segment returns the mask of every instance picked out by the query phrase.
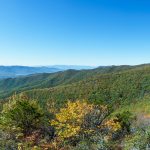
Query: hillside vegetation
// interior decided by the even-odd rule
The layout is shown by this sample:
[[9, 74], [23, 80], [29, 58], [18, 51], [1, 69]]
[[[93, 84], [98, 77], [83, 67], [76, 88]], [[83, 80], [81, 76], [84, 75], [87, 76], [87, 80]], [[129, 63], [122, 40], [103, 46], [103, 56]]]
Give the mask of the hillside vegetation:
[[112, 150], [131, 150], [135, 149], [140, 150], [145, 150], [149, 148], [150, 140], [150, 64], [145, 65], [133, 66], [117, 66], [101, 67], [90, 70], [69, 70], [50, 74], [48, 73], [31, 75], [26, 77], [22, 77], [5, 79], [0, 81], [1, 112], [0, 117], [0, 147], [5, 150], [47, 150]]
[[[56, 86], [52, 88], [45, 88], [30, 90], [25, 92], [28, 96], [37, 99], [39, 99], [39, 101], [45, 100], [58, 101], [58, 103], [63, 102], [70, 99], [72, 100], [79, 99], [86, 99], [93, 103], [94, 101], [94, 103], [115, 104], [116, 107], [122, 103], [129, 103], [132, 101], [142, 98], [145, 94], [149, 94], [150, 90], [150, 67], [148, 66], [146, 67], [141, 67], [134, 69], [119, 72], [105, 73], [104, 74], [98, 73], [85, 79], [83, 79], [77, 82], [72, 82], [69, 84], [65, 84], [65, 83], [58, 86]], [[76, 78], [71, 78], [74, 79]], [[74, 80], [69, 80], [72, 81]]]
[[0, 89], [1, 97], [5, 97], [10, 94], [13, 93], [20, 91], [26, 91], [24, 90], [34, 89], [47, 88], [54, 87], [56, 86], [69, 84], [90, 78], [91, 77], [93, 77], [99, 74], [113, 73], [118, 72], [129, 69], [134, 68], [130, 66], [111, 66], [109, 67], [101, 67], [96, 69], [90, 70], [82, 70], [78, 71], [74, 70], [70, 70], [54, 73], [49, 74], [47, 73], [31, 75], [26, 77], [10, 78], [4, 80], [0, 80]]

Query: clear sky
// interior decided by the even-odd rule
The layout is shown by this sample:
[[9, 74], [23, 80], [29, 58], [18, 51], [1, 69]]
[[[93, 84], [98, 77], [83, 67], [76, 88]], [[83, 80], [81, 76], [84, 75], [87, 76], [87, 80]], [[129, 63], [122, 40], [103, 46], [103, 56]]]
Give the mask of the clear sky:
[[50, 65], [57, 64], [80, 65], [114, 65], [129, 64], [133, 65], [135, 64], [150, 63], [150, 0], [0, 0], [0, 65]]

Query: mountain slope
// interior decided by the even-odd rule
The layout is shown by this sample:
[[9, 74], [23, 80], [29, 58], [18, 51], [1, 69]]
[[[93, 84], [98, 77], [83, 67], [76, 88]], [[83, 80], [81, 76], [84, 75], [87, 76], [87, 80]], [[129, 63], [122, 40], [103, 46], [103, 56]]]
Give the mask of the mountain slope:
[[94, 76], [84, 80], [70, 84], [65, 85], [57, 86], [53, 88], [37, 89], [26, 91], [25, 94], [26, 94], [30, 97], [37, 99], [41, 102], [46, 101], [51, 101], [55, 102], [59, 104], [63, 104], [66, 100], [71, 99], [71, 100], [82, 99], [86, 99], [92, 102], [109, 104], [116, 104], [113, 106], [118, 106], [122, 103], [129, 103], [137, 100], [140, 99], [146, 95], [150, 95], [150, 67], [144, 67], [140, 68], [137, 68], [121, 72], [104, 74], [98, 74]]
[[29, 95], [34, 95], [37, 99], [41, 98], [50, 99], [56, 99], [62, 101], [66, 99], [70, 99], [85, 98], [90, 100], [106, 101], [124, 99], [133, 97], [137, 97], [146, 93], [148, 94], [150, 82], [149, 84], [150, 65], [142, 65], [138, 66], [112, 66], [103, 68], [101, 67], [96, 69], [90, 70], [83, 70], [79, 71], [73, 70], [69, 70], [61, 72], [49, 74], [39, 74], [33, 75], [26, 77], [19, 77], [19, 78], [0, 80], [0, 92], [1, 98], [7, 97], [16, 92], [28, 91]]
[[89, 70], [70, 70], [54, 73], [49, 74], [47, 73], [31, 75], [26, 77], [11, 78], [3, 80], [0, 80], [0, 91], [1, 97], [13, 92], [22, 91], [32, 89], [43, 88], [47, 88], [54, 87], [60, 85], [64, 85], [69, 84], [83, 80], [88, 79], [86, 78], [92, 77], [98, 74], [102, 74], [122, 71], [127, 70], [133, 68], [130, 66], [111, 66], [107, 67], [100, 67], [95, 69]]

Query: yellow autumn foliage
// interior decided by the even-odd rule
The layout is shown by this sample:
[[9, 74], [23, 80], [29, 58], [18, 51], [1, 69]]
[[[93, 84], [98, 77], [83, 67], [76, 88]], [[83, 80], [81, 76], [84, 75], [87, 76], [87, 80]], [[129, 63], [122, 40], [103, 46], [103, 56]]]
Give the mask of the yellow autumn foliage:
[[60, 112], [56, 114], [56, 119], [51, 121], [51, 125], [55, 126], [58, 136], [62, 138], [68, 138], [77, 135], [78, 132], [80, 131], [84, 116], [91, 110], [92, 110], [93, 106], [92, 104], [88, 104], [86, 101], [80, 102], [82, 101], [71, 102], [69, 100], [65, 108], [60, 109]]
[[120, 130], [121, 129], [121, 125], [120, 124], [117, 120], [117, 118], [112, 118], [114, 119], [111, 119], [107, 121], [106, 121], [104, 125], [110, 129], [110, 130], [115, 132], [116, 131]]

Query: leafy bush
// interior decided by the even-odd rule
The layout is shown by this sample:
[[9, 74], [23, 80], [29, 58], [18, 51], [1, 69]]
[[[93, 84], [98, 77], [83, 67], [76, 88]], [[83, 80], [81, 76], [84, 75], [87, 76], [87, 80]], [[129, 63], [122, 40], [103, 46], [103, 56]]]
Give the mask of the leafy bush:
[[3, 110], [3, 115], [7, 121], [8, 124], [12, 124], [11, 125], [21, 129], [24, 134], [25, 135], [29, 134], [34, 130], [40, 128], [44, 118], [44, 113], [41, 108], [37, 105], [36, 101], [19, 100], [15, 102], [16, 103], [10, 106], [12, 107], [10, 107], [6, 104], [8, 106], [4, 106], [7, 107], [7, 108]]
[[90, 104], [89, 104], [85, 101], [79, 101], [71, 102], [69, 101], [66, 106], [65, 108], [61, 108], [59, 112], [56, 114], [56, 118], [50, 122], [55, 127], [56, 131], [57, 138], [63, 139], [62, 140], [63, 145], [69, 145], [74, 146], [74, 148], [80, 147], [84, 147], [85, 142], [87, 147], [89, 148], [93, 146], [102, 147], [105, 142], [104, 140], [103, 129], [102, 130], [103, 126], [102, 127], [103, 122], [107, 116], [108, 116], [109, 112], [106, 106], [101, 106]]
[[37, 145], [43, 140], [47, 141], [51, 139], [53, 136], [53, 128], [49, 126], [48, 121], [50, 119], [45, 112], [38, 104], [37, 102], [33, 100], [29, 100], [25, 98], [15, 96], [15, 97], [5, 104], [4, 105], [3, 111], [1, 112], [0, 121], [0, 125], [1, 133], [3, 133], [3, 137], [1, 137], [1, 138], [4, 143], [3, 142], [3, 147], [6, 147], [10, 145], [9, 143], [13, 141], [13, 145], [16, 147], [17, 143], [31, 143], [28, 145], [33, 145], [31, 146]]
[[118, 122], [120, 122], [122, 130], [127, 131], [125, 132], [130, 133], [130, 130], [131, 124], [134, 118], [131, 112], [127, 111], [120, 113], [116, 115]]

